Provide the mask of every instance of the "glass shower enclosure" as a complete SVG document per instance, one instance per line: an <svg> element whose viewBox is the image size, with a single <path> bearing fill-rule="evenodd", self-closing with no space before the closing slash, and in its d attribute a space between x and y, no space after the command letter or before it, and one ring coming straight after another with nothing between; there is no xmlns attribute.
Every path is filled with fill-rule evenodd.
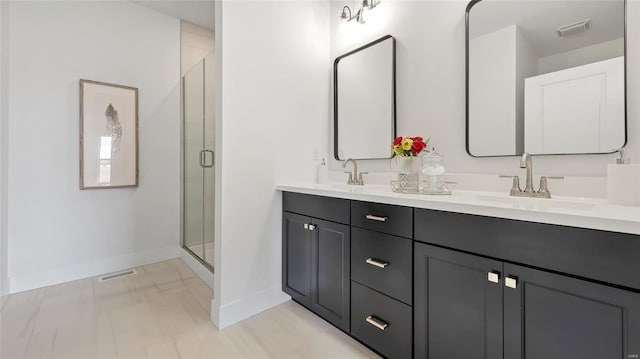
<svg viewBox="0 0 640 359"><path fill-rule="evenodd" d="M214 61L213 51L188 72L182 79L182 190L182 246L204 265L213 272L214 265L214 235L215 171L214 151L215 147L215 112L214 87Z"/></svg>

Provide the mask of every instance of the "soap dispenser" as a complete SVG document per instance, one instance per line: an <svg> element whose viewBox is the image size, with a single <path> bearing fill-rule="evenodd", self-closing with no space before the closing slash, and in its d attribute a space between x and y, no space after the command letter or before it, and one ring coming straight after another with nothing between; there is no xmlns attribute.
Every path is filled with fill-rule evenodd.
<svg viewBox="0 0 640 359"><path fill-rule="evenodd" d="M620 157L616 159L616 164L608 164L607 173L607 196L609 204L631 206L640 206L640 164L631 164L629 159L625 157L625 153L622 148L619 152Z"/></svg>
<svg viewBox="0 0 640 359"><path fill-rule="evenodd" d="M323 159L322 157L321 161L318 166L317 170L317 174L316 183L319 184L325 184L329 182L329 172L327 163L324 157Z"/></svg>

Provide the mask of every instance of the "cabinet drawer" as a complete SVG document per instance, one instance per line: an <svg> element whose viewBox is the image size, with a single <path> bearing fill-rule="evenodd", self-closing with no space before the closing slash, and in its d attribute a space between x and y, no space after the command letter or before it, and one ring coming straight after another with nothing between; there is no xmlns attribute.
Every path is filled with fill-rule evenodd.
<svg viewBox="0 0 640 359"><path fill-rule="evenodd" d="M640 236L636 235L522 221L421 209L415 209L415 239L419 241L522 264L632 288L640 290Z"/></svg>
<svg viewBox="0 0 640 359"><path fill-rule="evenodd" d="M353 227L351 233L352 237L351 248L351 261L352 265L351 279L408 304L412 304L412 240Z"/></svg>
<svg viewBox="0 0 640 359"><path fill-rule="evenodd" d="M379 293L358 283L351 281L352 302L351 315L351 334L388 358L410 358L412 354L412 314L411 307L405 304Z"/></svg>
<svg viewBox="0 0 640 359"><path fill-rule="evenodd" d="M393 235L409 238L413 238L413 208L368 202L351 201L351 225Z"/></svg>
<svg viewBox="0 0 640 359"><path fill-rule="evenodd" d="M344 224L350 224L350 201L345 199L334 198L287 192L283 192L283 211L296 213L316 218Z"/></svg>

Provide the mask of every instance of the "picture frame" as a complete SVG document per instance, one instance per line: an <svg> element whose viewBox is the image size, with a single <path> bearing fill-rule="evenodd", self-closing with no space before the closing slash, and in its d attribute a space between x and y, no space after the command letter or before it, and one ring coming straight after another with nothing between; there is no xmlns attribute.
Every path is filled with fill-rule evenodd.
<svg viewBox="0 0 640 359"><path fill-rule="evenodd" d="M80 89L80 124L79 128L80 190L137 187L139 182L138 165L138 115L139 109L138 88L96 81L81 79L79 83Z"/></svg>

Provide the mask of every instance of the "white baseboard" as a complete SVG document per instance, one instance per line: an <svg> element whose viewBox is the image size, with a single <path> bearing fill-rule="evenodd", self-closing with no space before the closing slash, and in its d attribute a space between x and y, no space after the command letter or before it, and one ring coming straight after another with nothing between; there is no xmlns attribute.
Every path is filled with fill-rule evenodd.
<svg viewBox="0 0 640 359"><path fill-rule="evenodd" d="M65 267L38 273L32 273L21 275L9 276L9 288L10 294L26 291L67 282L97 276L103 274L162 261L180 257L179 247L175 246L162 248L127 254Z"/></svg>
<svg viewBox="0 0 640 359"><path fill-rule="evenodd" d="M212 272L196 259L187 251L183 248L180 248L180 257L191 270L199 277L214 291L214 276Z"/></svg>
<svg viewBox="0 0 640 359"><path fill-rule="evenodd" d="M245 298L220 306L215 299L212 301L211 316L211 320L218 329L222 329L248 318L252 316L290 300L290 296L286 295L282 290L280 284L274 286L261 291L247 296Z"/></svg>

